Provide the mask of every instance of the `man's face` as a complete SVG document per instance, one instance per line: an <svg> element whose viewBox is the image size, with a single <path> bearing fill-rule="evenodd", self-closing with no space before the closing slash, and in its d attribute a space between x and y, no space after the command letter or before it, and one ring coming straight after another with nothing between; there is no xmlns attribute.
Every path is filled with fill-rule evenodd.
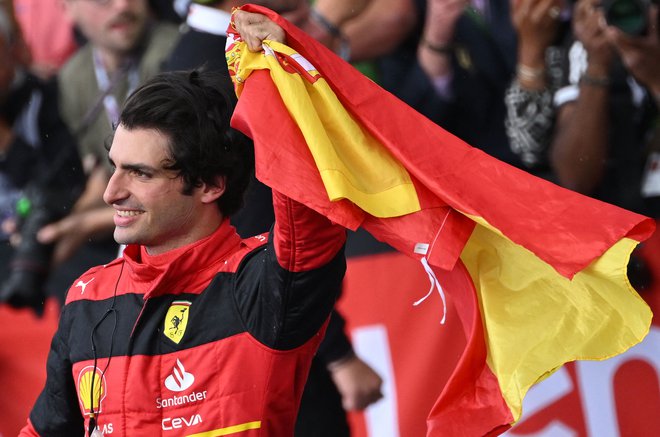
<svg viewBox="0 0 660 437"><path fill-rule="evenodd" d="M94 46L117 53L125 53L135 49L143 34L148 16L148 9L147 0L64 0L68 14Z"/></svg>
<svg viewBox="0 0 660 437"><path fill-rule="evenodd" d="M114 237L119 244L135 243L145 245L149 254L158 254L196 241L200 235L198 231L205 226L204 219L200 211L204 202L204 188L195 188L190 196L182 194L183 182L181 177L177 177L175 172L164 168L170 158L168 138L154 129L139 129L127 130L121 125L117 128L109 154L110 161L115 168L104 194L104 201L115 208L114 222L115 226Z"/></svg>

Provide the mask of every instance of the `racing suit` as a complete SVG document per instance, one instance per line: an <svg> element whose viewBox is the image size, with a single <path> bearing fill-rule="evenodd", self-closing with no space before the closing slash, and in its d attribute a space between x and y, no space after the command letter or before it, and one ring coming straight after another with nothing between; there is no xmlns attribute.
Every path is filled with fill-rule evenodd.
<svg viewBox="0 0 660 437"><path fill-rule="evenodd" d="M338 294L345 269L343 250L345 231L321 215L278 193L273 193L276 218L273 232L242 240L226 219L210 237L160 255L150 256L142 246L129 245L121 258L85 272L70 288L48 359L46 386L36 402L21 435L80 436L89 429L92 415L98 428L95 435L128 436L201 436L230 435L283 437L292 435L298 406L311 361L321 339L329 315Z"/></svg>

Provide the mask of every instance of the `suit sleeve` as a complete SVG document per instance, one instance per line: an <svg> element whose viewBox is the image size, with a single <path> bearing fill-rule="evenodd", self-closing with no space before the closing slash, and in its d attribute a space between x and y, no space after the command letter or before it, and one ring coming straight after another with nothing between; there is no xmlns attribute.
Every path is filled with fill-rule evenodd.
<svg viewBox="0 0 660 437"><path fill-rule="evenodd" d="M345 329L345 320L341 314L337 310L333 310L331 314L326 332L317 352L317 357L326 367L333 362L339 361L348 357L354 356L354 351Z"/></svg>
<svg viewBox="0 0 660 437"><path fill-rule="evenodd" d="M44 435L56 437L63 436L84 435L84 422L78 404L78 400L72 374L72 364L69 358L69 349L66 342L67 333L69 330L65 305L60 320L60 325L52 341L47 363L47 377L46 384L38 398L30 414L28 422L19 435L21 437Z"/></svg>
<svg viewBox="0 0 660 437"><path fill-rule="evenodd" d="M280 350L289 350L302 345L319 332L328 318L339 295L346 266L343 247L346 237L345 229L332 223L328 219L303 205L277 192L273 192L273 202L275 213L275 223L267 246L251 255L237 274L237 290L235 296L238 307L248 331L265 346Z"/></svg>
<svg viewBox="0 0 660 437"><path fill-rule="evenodd" d="M323 266L332 260L344 245L346 237L345 229L305 206L288 198L280 193L273 191L273 202L275 211L274 244L278 261L283 268L291 272L297 272L308 271Z"/></svg>

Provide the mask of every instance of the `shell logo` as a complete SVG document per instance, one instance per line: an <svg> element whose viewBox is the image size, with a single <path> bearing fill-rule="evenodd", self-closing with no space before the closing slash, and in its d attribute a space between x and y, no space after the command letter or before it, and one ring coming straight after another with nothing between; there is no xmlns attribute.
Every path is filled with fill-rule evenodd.
<svg viewBox="0 0 660 437"><path fill-rule="evenodd" d="M78 378L78 396L81 403L84 414L89 416L92 412L92 407L95 414L101 412L102 402L106 398L107 389L105 377L101 371L93 366L87 366L80 371Z"/></svg>

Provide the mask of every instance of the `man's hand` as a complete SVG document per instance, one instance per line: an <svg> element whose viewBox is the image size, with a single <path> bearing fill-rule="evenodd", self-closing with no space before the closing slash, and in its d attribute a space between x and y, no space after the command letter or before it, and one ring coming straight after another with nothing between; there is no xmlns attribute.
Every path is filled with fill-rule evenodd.
<svg viewBox="0 0 660 437"><path fill-rule="evenodd" d="M113 215L115 210L103 202L102 197L110 175L100 166L93 170L89 177L84 191L74 206L71 213L57 222L46 225L37 233L37 240L43 244L55 244L52 264L56 266L70 258L83 244L96 237L108 238L114 229Z"/></svg>
<svg viewBox="0 0 660 437"><path fill-rule="evenodd" d="M233 19L236 29L248 46L250 51L257 52L262 49L262 41L266 40L270 40L282 43L286 42L284 30L265 16L261 14L250 13L240 10L235 10Z"/></svg>
<svg viewBox="0 0 660 437"><path fill-rule="evenodd" d="M469 4L469 0L428 0L423 35L418 48L418 60L421 67L431 80L450 77L452 70L450 52L449 48L453 41L456 22Z"/></svg>
<svg viewBox="0 0 660 437"><path fill-rule="evenodd" d="M529 62L538 61L543 63L546 48L552 44L556 36L560 22L561 0L512 0L511 11L512 21L519 37L520 44L519 53L522 58L526 55L530 58L527 63L522 59L524 65L532 66Z"/></svg>
<svg viewBox="0 0 660 437"><path fill-rule="evenodd" d="M114 208L106 206L80 212L74 212L57 222L49 224L40 230L37 235L37 239L40 243L45 244L56 243L53 255L52 263L55 267L70 258L82 245L96 237L100 236L105 237L111 235L114 225L113 219Z"/></svg>
<svg viewBox="0 0 660 437"><path fill-rule="evenodd" d="M384 397L381 392L382 379L375 371L355 355L337 363L329 363L328 368L334 382L338 390L342 397L342 402L343 408L347 411L360 411Z"/></svg>
<svg viewBox="0 0 660 437"><path fill-rule="evenodd" d="M614 51L612 46L606 35L605 31L606 27L605 20L602 10L599 8L600 0L579 0L575 7L574 12L573 25L576 38L583 44L588 56L588 62L590 69L596 69L597 73L606 74L614 57ZM591 74L595 73L590 71Z"/></svg>
<svg viewBox="0 0 660 437"><path fill-rule="evenodd" d="M611 26L607 27L606 32L607 39L611 42L616 49L629 72L641 83L648 88L656 97L660 96L660 31L658 28L658 6L652 6L650 10L649 22L650 24L648 32L645 36L636 37L628 35L616 27Z"/></svg>
<svg viewBox="0 0 660 437"><path fill-rule="evenodd" d="M427 0L427 10L425 19L424 38L431 43L435 45L447 45L453 40L455 27L457 21L465 9L469 4L469 0Z"/></svg>

